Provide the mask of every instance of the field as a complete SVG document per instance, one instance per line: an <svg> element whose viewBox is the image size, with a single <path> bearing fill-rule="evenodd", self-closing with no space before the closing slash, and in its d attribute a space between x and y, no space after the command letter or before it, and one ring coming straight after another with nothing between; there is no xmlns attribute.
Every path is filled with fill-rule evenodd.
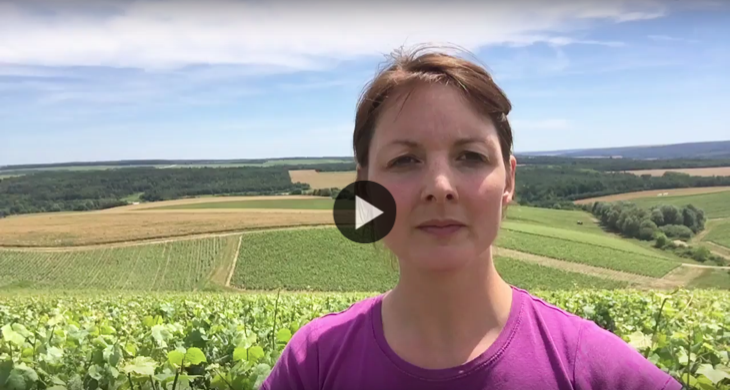
<svg viewBox="0 0 731 390"><path fill-rule="evenodd" d="M704 194L689 195L681 196L668 196L649 198L633 199L632 202L640 206L648 208L655 205L664 204L669 204L677 206L684 206L690 204L704 210L707 219L722 218L729 218L729 211L730 213L729 203L731 200L728 189L727 191Z"/></svg>
<svg viewBox="0 0 731 390"><path fill-rule="evenodd" d="M318 172L314 170L290 170L289 173L293 183L299 182L309 184L313 189L326 188L331 188L335 187L341 189L355 181L356 175L355 171L341 172Z"/></svg>
<svg viewBox="0 0 731 390"><path fill-rule="evenodd" d="M592 198L578 200L573 203L578 204L589 204L600 201L607 202L626 201L644 198L660 198L665 199L665 196L661 197L658 195L667 194L666 197L691 195L702 194L707 194L719 192L729 192L729 187L699 187L697 188L692 188L670 189L643 191L626 193Z"/></svg>
<svg viewBox="0 0 731 390"><path fill-rule="evenodd" d="M730 230L729 221L730 220L726 219L717 224L718 225L713 226L709 233L705 236L703 240L711 242L729 249Z"/></svg>
<svg viewBox="0 0 731 390"><path fill-rule="evenodd" d="M282 288L289 290L344 291L385 291L394 285L398 275L394 265L384 251L375 246L355 244L346 239L335 229L325 228L270 232L244 235L234 275L231 282L232 286L246 289L267 290ZM498 257L495 261L499 271L507 281L523 288L566 289L594 286L598 288L616 288L625 287L623 283L526 263L518 260Z"/></svg>
<svg viewBox="0 0 731 390"><path fill-rule="evenodd" d="M206 233L240 231L251 229L333 224L332 212L324 210L294 210L284 211L241 209L234 211L214 210L175 210L127 212L112 212L108 211L73 213L53 213L16 216L0 219L0 246L20 246L35 247L84 245L164 238Z"/></svg>
<svg viewBox="0 0 731 390"><path fill-rule="evenodd" d="M184 294L66 295L36 293L32 295L16 294L2 298L0 354L5 375L0 377L2 388L28 389L52 382L53 389L108 388L170 388L172 381L180 388L257 389L268 374L293 334L314 317L346 309L349 305L376 293L326 294L301 293L269 294L235 294L188 293ZM584 290L580 291L533 291L535 295L549 303L595 322L618 335L659 367L679 379L704 389L728 389L729 343L729 292L682 291L667 295L627 290ZM200 376L178 375L174 372L194 373Z"/></svg>
<svg viewBox="0 0 731 390"><path fill-rule="evenodd" d="M506 230L501 233L496 243L497 246L529 253L567 261L581 263L596 267L606 268L618 271L660 278L681 264L678 262L650 257L636 253L598 246L594 244L568 240L528 233Z"/></svg>
<svg viewBox="0 0 731 390"><path fill-rule="evenodd" d="M0 288L17 287L39 289L97 289L101 290L168 291L182 290L193 291L217 284L224 285L231 268L238 244L238 236L180 241L123 247L111 247L93 250L59 251L22 251L0 250Z"/></svg>
<svg viewBox="0 0 731 390"><path fill-rule="evenodd" d="M593 229L589 229L585 232L569 229L560 228L553 225L546 225L517 222L511 220L503 221L502 230L503 234L525 233L537 236L553 238L562 240L591 245L601 248L605 248L639 255L654 258L666 260L668 259L666 252L648 248L638 245L633 241L620 238L614 235L608 234L601 231L597 232Z"/></svg>
<svg viewBox="0 0 731 390"><path fill-rule="evenodd" d="M14 216L0 220L0 245L26 245L32 248L0 248L0 389L21 381L53 383L57 390L80 388L129 388L129 382L139 389L170 388L175 376L171 373L184 357L199 376L178 375L178 388L253 389L264 379L292 335L311 318L346 308L351 302L391 289L399 274L392 259L376 246L351 243L332 226L307 227L332 224L331 198L277 197L202 198L139 204L101 211ZM678 379L687 368L693 388L728 389L729 270L684 267L669 254L602 231L590 213L511 206L497 243L495 265L504 280L611 330ZM717 239L724 234L713 229L704 239ZM64 245L87 245L68 249ZM271 291L285 289L279 296Z"/></svg>
<svg viewBox="0 0 731 390"><path fill-rule="evenodd" d="M704 289L715 288L723 290L728 290L731 286L731 277L728 270L704 270L704 272L698 277L693 280L688 286L692 288Z"/></svg>
<svg viewBox="0 0 731 390"><path fill-rule="evenodd" d="M558 210L521 206L513 205L508 207L507 212L507 220L511 221L528 223L584 232L591 232L601 234L605 233L599 226L592 215L582 211L566 210L556 211ZM581 226L576 222L582 222Z"/></svg>
<svg viewBox="0 0 731 390"><path fill-rule="evenodd" d="M323 210L332 210L334 199L315 197L310 197L310 199L279 199L228 201L228 202L221 201L205 203L192 203L148 208L145 210L166 210L189 209L238 209L242 208L247 209L300 209Z"/></svg>
<svg viewBox="0 0 731 390"><path fill-rule="evenodd" d="M715 167L713 168L700 168L678 169L659 169L637 170L624 171L640 176L642 175L661 176L666 172L671 172L684 173L693 176L731 176L731 167Z"/></svg>

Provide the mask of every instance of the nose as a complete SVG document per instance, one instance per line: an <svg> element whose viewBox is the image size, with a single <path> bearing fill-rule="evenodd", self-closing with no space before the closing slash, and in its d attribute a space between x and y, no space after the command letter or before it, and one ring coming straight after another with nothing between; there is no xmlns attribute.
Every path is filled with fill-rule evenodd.
<svg viewBox="0 0 731 390"><path fill-rule="evenodd" d="M429 169L425 173L425 185L422 194L422 200L429 202L435 202L439 203L443 202L456 201L458 196L454 183L453 173L450 166L446 163L437 163L432 163Z"/></svg>

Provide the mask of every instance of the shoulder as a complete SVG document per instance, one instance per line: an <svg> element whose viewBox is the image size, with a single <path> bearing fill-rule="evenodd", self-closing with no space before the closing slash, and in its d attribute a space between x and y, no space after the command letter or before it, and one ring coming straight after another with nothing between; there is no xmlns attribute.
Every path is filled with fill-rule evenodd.
<svg viewBox="0 0 731 390"><path fill-rule="evenodd" d="M369 314L374 304L378 302L383 296L379 295L361 300L351 305L346 309L338 312L330 313L314 319L306 324L296 332L287 344L269 376L262 385L262 390L277 389L319 389L322 374L342 350L351 347L351 344L359 342L366 332L371 330L370 318Z"/></svg>
<svg viewBox="0 0 731 390"><path fill-rule="evenodd" d="M517 289L523 295L526 326L533 332L540 334L543 340L548 339L552 347L565 358L574 381L578 389L624 389L631 390L638 389L674 390L682 388L679 383L643 356L620 337L591 321L562 309L524 291Z"/></svg>

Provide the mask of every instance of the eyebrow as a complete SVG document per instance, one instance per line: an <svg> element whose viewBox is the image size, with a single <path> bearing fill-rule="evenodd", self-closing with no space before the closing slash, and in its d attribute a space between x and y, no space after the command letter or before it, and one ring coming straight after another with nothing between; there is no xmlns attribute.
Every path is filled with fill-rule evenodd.
<svg viewBox="0 0 731 390"><path fill-rule="evenodd" d="M466 144L477 143L485 143L485 139L478 137L467 137L465 138L461 138L457 140L454 144L457 146L461 146ZM409 140L403 139L397 139L392 141L388 144L389 146L394 145L403 145L409 147L415 148L419 146L417 142Z"/></svg>

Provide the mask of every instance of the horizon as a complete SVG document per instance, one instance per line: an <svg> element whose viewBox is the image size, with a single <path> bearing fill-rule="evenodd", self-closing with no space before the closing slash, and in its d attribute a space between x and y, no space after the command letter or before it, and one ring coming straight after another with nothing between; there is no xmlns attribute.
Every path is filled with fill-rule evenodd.
<svg viewBox="0 0 731 390"><path fill-rule="evenodd" d="M354 158L354 155L333 155L311 156L300 156L296 155L279 157L271 157L249 158L245 157L237 158L223 158L219 159L213 158L169 158L165 159L157 158L128 159L106 160L91 160L61 161L42 163L34 163L18 164L0 165L0 169L11 168L18 166L49 165L64 165L73 166L72 164L114 163L144 161L155 161L166 162L177 161L196 162L213 161L217 162L230 161L268 160L269 161L281 160L312 159L341 159ZM614 147L600 148L587 148L554 150L513 151L514 156L536 157L539 156L550 157L550 153L560 153L584 151L595 151L616 148L647 148L688 144L731 142L731 140L717 140L715 141L693 142L670 144L640 145L627 145ZM597 158L595 157L570 157L575 159L588 158ZM685 159L694 159L692 158L682 158ZM633 159L628 156L627 159Z"/></svg>
<svg viewBox="0 0 731 390"><path fill-rule="evenodd" d="M106 0L86 5L79 0L16 2L0 0L0 151L0 166L104 161L265 159L331 156L352 157L352 119L360 91L391 49L428 42L456 44L470 51L489 70L514 104L509 118L514 129L516 154L572 150L727 141L730 124L728 85L729 79L729 4L718 1L608 1L502 4L444 3L432 0L418 13L403 4L365 8L355 1L336 5L218 1L202 6L193 2L170 3L156 0L125 2Z"/></svg>

